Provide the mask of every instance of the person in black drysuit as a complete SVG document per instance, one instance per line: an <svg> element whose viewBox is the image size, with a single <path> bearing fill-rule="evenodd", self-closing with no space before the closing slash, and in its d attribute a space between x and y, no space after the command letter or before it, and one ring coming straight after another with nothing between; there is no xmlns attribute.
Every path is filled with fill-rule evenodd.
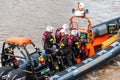
<svg viewBox="0 0 120 80"><path fill-rule="evenodd" d="M57 55L59 55L63 57L64 56L68 63L68 66L72 66L73 64L71 60L72 53L69 45L68 39L69 35L67 34L66 30L63 29L60 31L62 35L62 39L61 39L59 48L57 52Z"/></svg>
<svg viewBox="0 0 120 80"><path fill-rule="evenodd" d="M78 59L82 60L86 59L86 54L84 53L83 52L81 48L81 42L79 38L77 36L78 33L77 30L72 30L70 35L69 38L69 42L70 42L72 43L70 43L71 49L74 53L75 54L75 58L80 58ZM70 41L70 40L71 40L72 41Z"/></svg>
<svg viewBox="0 0 120 80"><path fill-rule="evenodd" d="M42 41L43 39L44 45L44 49L46 50L48 48L52 48L55 42L54 37L52 34L54 29L54 27L50 26L49 25L46 29L46 30L43 34Z"/></svg>

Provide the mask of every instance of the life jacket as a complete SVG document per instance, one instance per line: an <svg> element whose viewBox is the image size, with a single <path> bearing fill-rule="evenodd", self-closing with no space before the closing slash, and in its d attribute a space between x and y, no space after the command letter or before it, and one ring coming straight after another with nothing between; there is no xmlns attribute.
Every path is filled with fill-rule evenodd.
<svg viewBox="0 0 120 80"><path fill-rule="evenodd" d="M62 37L60 30L64 28L58 28L55 33L56 43L59 43Z"/></svg>
<svg viewBox="0 0 120 80"><path fill-rule="evenodd" d="M50 33L52 32L45 31L43 35L42 39L44 42L44 49L51 48L54 44L54 38L52 34Z"/></svg>
<svg viewBox="0 0 120 80"><path fill-rule="evenodd" d="M70 47L71 40L69 39L69 35L64 35L66 36L63 36L60 42L60 48L64 48L68 46Z"/></svg>
<svg viewBox="0 0 120 80"><path fill-rule="evenodd" d="M71 47L75 47L76 49L80 49L80 42L79 38L73 35L70 35L69 38L69 44Z"/></svg>
<svg viewBox="0 0 120 80"><path fill-rule="evenodd" d="M42 40L45 42L45 41L49 41L51 39L55 40L54 39L54 38L51 33L52 32L45 31L43 34Z"/></svg>

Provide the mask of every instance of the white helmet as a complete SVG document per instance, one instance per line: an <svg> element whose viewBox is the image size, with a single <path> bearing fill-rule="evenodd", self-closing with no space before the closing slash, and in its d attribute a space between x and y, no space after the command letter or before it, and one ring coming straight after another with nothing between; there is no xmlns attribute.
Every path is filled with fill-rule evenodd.
<svg viewBox="0 0 120 80"><path fill-rule="evenodd" d="M60 31L61 33L68 34L66 30L65 29L61 29Z"/></svg>
<svg viewBox="0 0 120 80"><path fill-rule="evenodd" d="M80 2L80 7L83 8L84 8L84 3L82 2Z"/></svg>
<svg viewBox="0 0 120 80"><path fill-rule="evenodd" d="M55 30L53 26L48 26L46 29L46 31L53 32Z"/></svg>
<svg viewBox="0 0 120 80"><path fill-rule="evenodd" d="M66 30L66 34L70 33L69 26L68 24L63 24L62 28Z"/></svg>
<svg viewBox="0 0 120 80"><path fill-rule="evenodd" d="M77 32L78 34L77 30L72 30L71 33L72 35L77 36Z"/></svg>
<svg viewBox="0 0 120 80"><path fill-rule="evenodd" d="M65 29L69 29L69 28L68 24L63 24L62 28Z"/></svg>

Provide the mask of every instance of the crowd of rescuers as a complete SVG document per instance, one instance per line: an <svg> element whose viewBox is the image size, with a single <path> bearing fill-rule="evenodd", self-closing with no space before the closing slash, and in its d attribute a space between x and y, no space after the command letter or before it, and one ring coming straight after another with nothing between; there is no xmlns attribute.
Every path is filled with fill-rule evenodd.
<svg viewBox="0 0 120 80"><path fill-rule="evenodd" d="M80 63L82 59L83 60L86 59L86 54L83 52L82 52L81 48L82 50L81 46L81 42L79 38L77 36L78 33L77 30L71 30L70 32L69 27L67 24L64 24L63 26L55 30L55 29L53 26L49 26L47 27L45 33L44 31L42 39L44 43L44 49L47 50L45 49L50 48L57 47L55 48L54 48L56 52L57 55L66 56L66 60L68 61L68 65L70 66L74 65L73 64L70 59L71 59L72 53L73 52L75 56L76 60L76 63ZM61 49L63 53L58 52L61 51ZM54 32L54 30L55 31L55 35Z"/></svg>

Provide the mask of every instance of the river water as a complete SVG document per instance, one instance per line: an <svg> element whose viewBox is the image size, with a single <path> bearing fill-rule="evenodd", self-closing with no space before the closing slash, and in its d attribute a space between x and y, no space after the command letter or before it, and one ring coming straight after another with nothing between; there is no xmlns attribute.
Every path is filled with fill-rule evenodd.
<svg viewBox="0 0 120 80"><path fill-rule="evenodd" d="M72 14L71 11L72 8L76 6L78 1L81 1L85 3L85 8L87 8L89 9L89 13L88 15L91 20L93 26L94 25L120 16L120 0L0 0L0 50L2 46L2 44L6 38L12 37L15 36L23 36L32 39L35 44L39 47L42 48L42 44L41 39L42 33L45 31L46 27L46 26L51 25L57 28L61 26L65 23L69 24L69 19ZM120 76L120 70L119 61L118 59L114 59L112 62L107 65L103 67L98 70L92 72L87 75L83 78L80 80L119 80Z"/></svg>

